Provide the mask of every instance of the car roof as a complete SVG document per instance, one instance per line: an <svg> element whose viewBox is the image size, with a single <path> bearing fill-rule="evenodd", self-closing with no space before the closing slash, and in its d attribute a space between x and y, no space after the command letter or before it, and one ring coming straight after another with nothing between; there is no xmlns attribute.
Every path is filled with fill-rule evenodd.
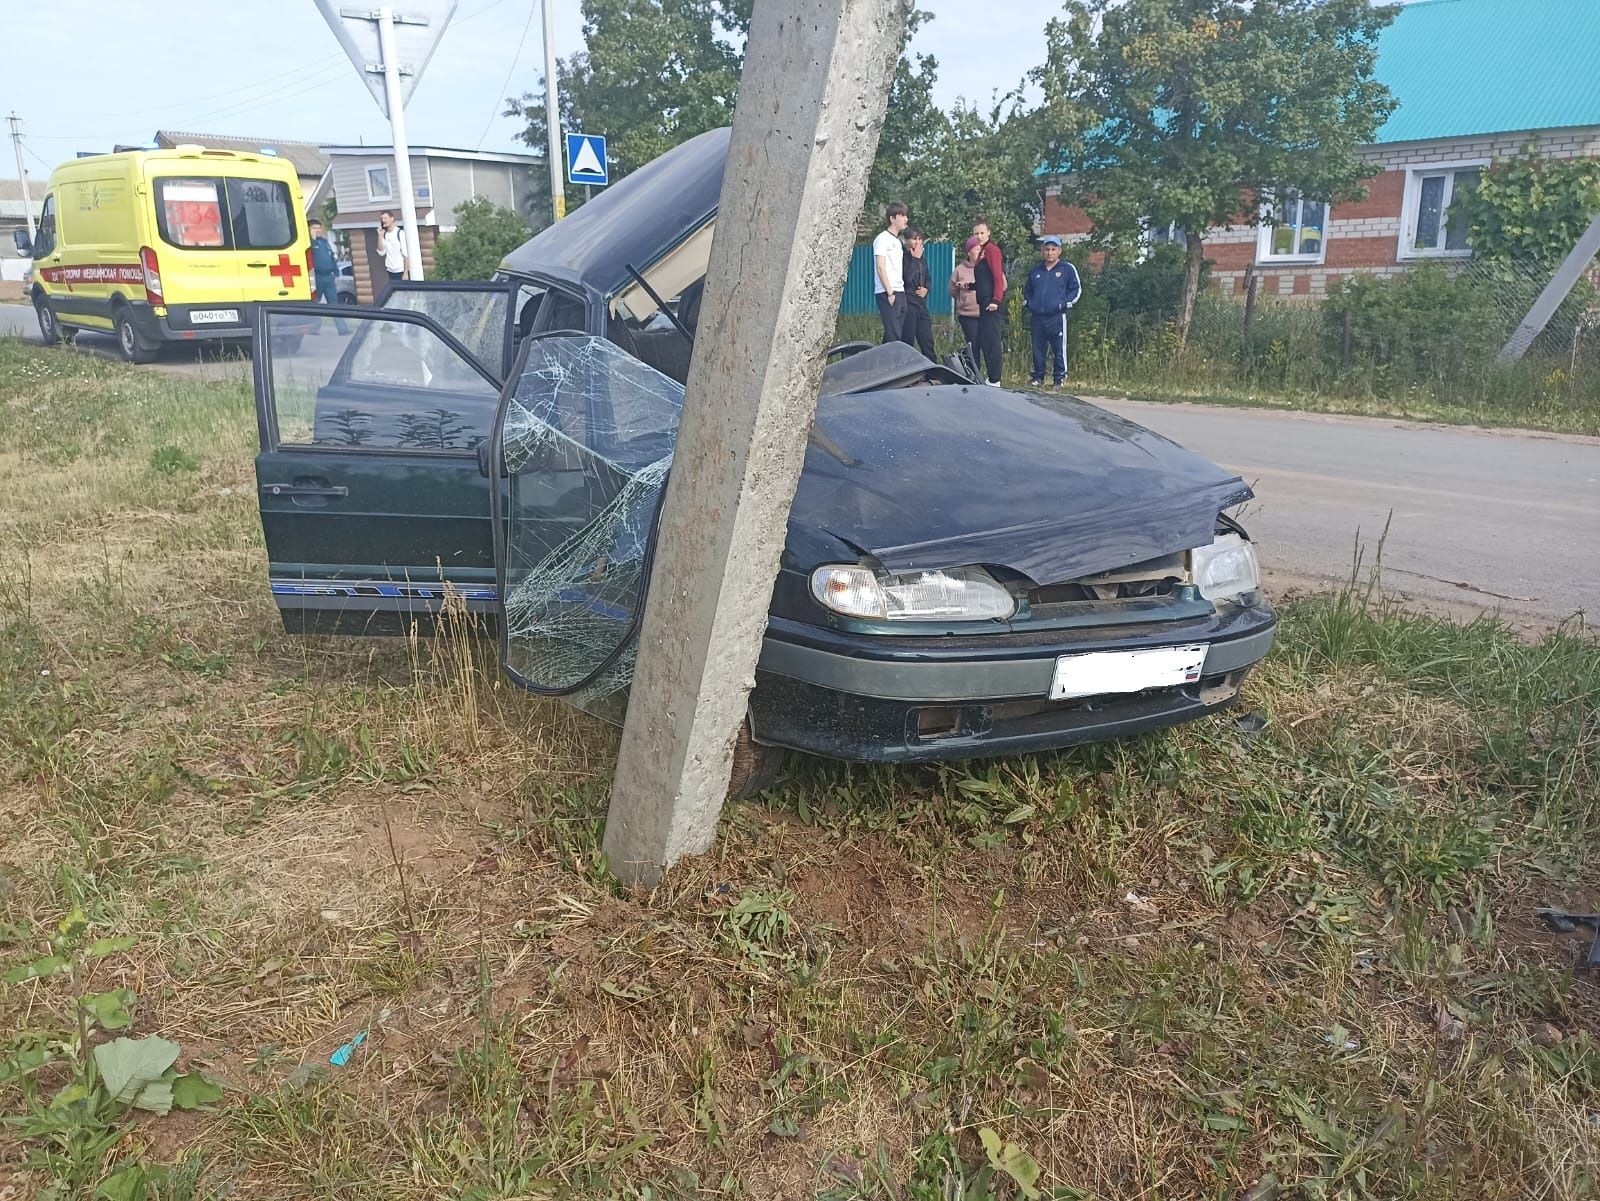
<svg viewBox="0 0 1600 1201"><path fill-rule="evenodd" d="M626 264L642 270L716 212L727 155L730 129L718 128L692 138L617 181L505 257L500 271L576 285L604 296L627 282Z"/></svg>

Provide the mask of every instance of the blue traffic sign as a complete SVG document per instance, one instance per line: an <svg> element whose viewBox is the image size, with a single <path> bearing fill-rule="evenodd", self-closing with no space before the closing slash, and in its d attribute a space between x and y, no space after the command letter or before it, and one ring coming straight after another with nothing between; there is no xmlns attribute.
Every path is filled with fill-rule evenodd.
<svg viewBox="0 0 1600 1201"><path fill-rule="evenodd" d="M568 132L566 136L567 164L567 177L570 182L577 184L606 185L609 179L606 152L606 139L604 135L590 135Z"/></svg>

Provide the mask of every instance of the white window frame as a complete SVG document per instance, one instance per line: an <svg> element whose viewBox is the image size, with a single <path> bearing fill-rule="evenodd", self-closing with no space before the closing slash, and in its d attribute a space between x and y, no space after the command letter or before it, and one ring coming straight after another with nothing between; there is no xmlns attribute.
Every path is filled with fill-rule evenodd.
<svg viewBox="0 0 1600 1201"><path fill-rule="evenodd" d="M1273 252L1272 243L1273 235L1278 226L1266 220L1276 206L1276 197L1262 205L1256 250L1256 264L1260 266L1277 265L1322 265L1325 261L1332 217L1332 205L1324 202L1312 201L1323 204L1325 215L1318 252L1311 254L1282 254ZM1305 202L1302 195L1301 204Z"/></svg>
<svg viewBox="0 0 1600 1201"><path fill-rule="evenodd" d="M1490 165L1490 159L1468 159L1409 165L1407 169L1397 251L1397 260L1428 258L1469 258L1472 253L1470 248L1451 250L1442 247L1435 249L1416 249L1415 244L1416 226L1419 218L1422 183L1425 176L1443 175L1447 181L1441 212L1441 235L1447 226L1449 209L1453 197L1456 171L1475 168L1485 173Z"/></svg>
<svg viewBox="0 0 1600 1201"><path fill-rule="evenodd" d="M391 165L386 163L368 164L364 168L369 201L376 202L390 202L394 201L393 188L393 171ZM373 186L373 171L383 171L388 182L387 189L382 193L375 192Z"/></svg>
<svg viewBox="0 0 1600 1201"><path fill-rule="evenodd" d="M1185 231L1178 227L1175 221L1167 223L1166 227L1160 231L1161 236L1157 237L1157 229L1147 220L1141 224L1140 241L1140 249L1141 261L1153 254L1157 246L1169 244L1178 246L1186 249L1187 239ZM1181 234L1183 241L1178 240Z"/></svg>

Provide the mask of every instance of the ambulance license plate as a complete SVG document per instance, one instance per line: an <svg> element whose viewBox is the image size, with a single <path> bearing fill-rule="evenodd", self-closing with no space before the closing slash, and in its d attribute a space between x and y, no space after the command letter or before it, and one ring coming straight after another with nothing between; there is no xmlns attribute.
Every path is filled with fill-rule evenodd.
<svg viewBox="0 0 1600 1201"><path fill-rule="evenodd" d="M199 309L190 311L189 317L192 324L237 324L239 320L239 314L237 309Z"/></svg>
<svg viewBox="0 0 1600 1201"><path fill-rule="evenodd" d="M1197 682L1201 676L1207 652L1205 643L1184 646L1108 652L1099 652L1062 656L1057 659L1049 696L1053 700L1112 694L1124 694Z"/></svg>

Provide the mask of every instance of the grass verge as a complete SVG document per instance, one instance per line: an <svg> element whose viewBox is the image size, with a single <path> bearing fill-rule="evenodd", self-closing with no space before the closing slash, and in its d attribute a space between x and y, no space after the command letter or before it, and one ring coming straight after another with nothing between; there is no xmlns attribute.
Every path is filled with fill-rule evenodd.
<svg viewBox="0 0 1600 1201"><path fill-rule="evenodd" d="M0 967L15 978L0 987L0 1195L55 1197L642 1198L1589 1198L1600 1186L1598 984L1572 971L1584 940L1547 933L1531 917L1535 905L1600 910L1596 842L1600 781L1600 647L1574 628L1529 643L1487 620L1464 626L1394 611L1356 588L1289 608L1280 649L1246 689L1251 722L1220 717L1169 734L1049 756L906 770L799 761L763 800L728 810L716 847L647 896L614 888L597 852L614 740L608 729L504 686L484 649L463 641L292 640L280 632L267 597L250 469L253 417L246 383L199 384L0 340ZM175 1048L130 1084L128 1063L163 1048Z"/></svg>

